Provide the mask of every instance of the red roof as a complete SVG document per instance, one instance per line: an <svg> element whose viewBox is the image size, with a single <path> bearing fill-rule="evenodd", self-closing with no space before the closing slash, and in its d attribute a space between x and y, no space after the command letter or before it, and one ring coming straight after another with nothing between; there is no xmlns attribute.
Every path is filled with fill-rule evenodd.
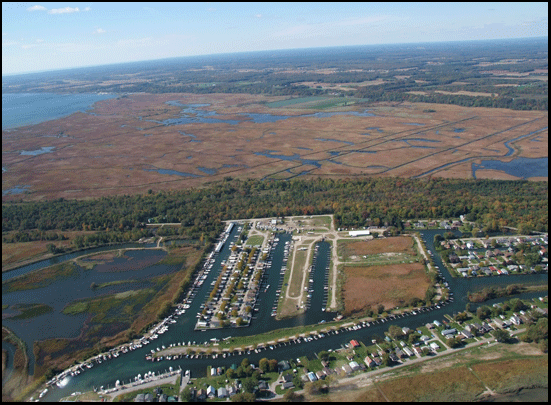
<svg viewBox="0 0 551 405"><path fill-rule="evenodd" d="M353 347L358 347L360 346L359 343L355 340L351 340L350 343Z"/></svg>

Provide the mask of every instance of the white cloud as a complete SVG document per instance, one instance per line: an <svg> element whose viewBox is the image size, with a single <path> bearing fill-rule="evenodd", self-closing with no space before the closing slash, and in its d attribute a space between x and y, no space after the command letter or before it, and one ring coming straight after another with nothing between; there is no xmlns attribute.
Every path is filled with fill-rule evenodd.
<svg viewBox="0 0 551 405"><path fill-rule="evenodd" d="M44 7L39 5L37 5L27 8L27 11L43 11L48 10Z"/></svg>
<svg viewBox="0 0 551 405"><path fill-rule="evenodd" d="M212 12L216 11L216 8L211 7L206 10Z"/></svg>
<svg viewBox="0 0 551 405"><path fill-rule="evenodd" d="M106 32L106 31L101 28L99 28L93 32L95 33L93 34L102 34Z"/></svg>
<svg viewBox="0 0 551 405"><path fill-rule="evenodd" d="M6 40L7 41L2 41L2 47L9 46L11 46L19 44L20 43L16 41L12 41Z"/></svg>
<svg viewBox="0 0 551 405"><path fill-rule="evenodd" d="M39 46L38 44L25 44L20 47L23 49L28 49L33 48Z"/></svg>
<svg viewBox="0 0 551 405"><path fill-rule="evenodd" d="M66 8L52 9L47 12L50 14L58 14L71 13L80 12L80 10L78 7L74 8L68 7L64 7Z"/></svg>
<svg viewBox="0 0 551 405"><path fill-rule="evenodd" d="M263 17L262 14L256 14L255 17L258 18L262 18Z"/></svg>

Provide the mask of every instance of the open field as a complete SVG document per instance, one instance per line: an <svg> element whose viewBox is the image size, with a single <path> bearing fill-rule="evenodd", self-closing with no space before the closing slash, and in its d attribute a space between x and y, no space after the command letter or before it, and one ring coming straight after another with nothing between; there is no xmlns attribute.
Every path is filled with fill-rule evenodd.
<svg viewBox="0 0 551 405"><path fill-rule="evenodd" d="M430 284L430 282L423 265L419 263L401 264L383 266L375 266L361 267L345 266L344 271L346 279L343 289L343 293L345 305L345 314L360 312L370 306L374 309L380 303L388 309L403 305L413 298L424 299L425 293Z"/></svg>
<svg viewBox="0 0 551 405"><path fill-rule="evenodd" d="M414 242L412 237L408 236L401 236L399 237L392 237L381 239L375 239L367 241L343 240L339 240L339 255L344 256L346 261L350 256L365 255L371 255L394 252L399 253L404 253L412 255L417 254L413 248Z"/></svg>
<svg viewBox="0 0 551 405"><path fill-rule="evenodd" d="M96 104L93 113L77 113L65 118L3 132L3 200L54 198L84 198L194 187L229 176L241 178L290 178L298 175L310 177L327 176L338 178L362 175L410 177L434 176L471 178L470 165L483 158L504 160L519 157L546 157L548 112L544 111L516 111L493 108L470 108L448 105L417 103L377 103L369 105L369 114L362 116L350 115L354 112L363 113L368 105L339 106L343 98L317 97L288 98L241 94L131 94L117 99L105 100ZM182 114L181 107L166 102L176 100L185 104L204 103L208 107L197 107L196 113ZM280 115L275 121L269 117L254 122L248 113ZM201 123L198 114L214 111L218 114L217 118ZM35 151L43 147L54 147L50 152L34 155L22 154L22 151ZM511 158L504 158L510 151L504 143L517 138ZM22 193L9 191L20 186L30 186ZM499 179L505 172L495 172L488 175ZM316 116L313 107L319 108L325 114ZM177 123L179 118L187 118L183 123Z"/></svg>

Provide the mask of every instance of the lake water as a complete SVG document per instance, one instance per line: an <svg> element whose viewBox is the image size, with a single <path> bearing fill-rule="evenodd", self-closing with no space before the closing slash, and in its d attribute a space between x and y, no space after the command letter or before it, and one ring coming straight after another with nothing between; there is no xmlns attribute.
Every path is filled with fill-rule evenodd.
<svg viewBox="0 0 551 405"><path fill-rule="evenodd" d="M520 157L508 162L502 162L498 160L482 160L480 165L472 163L472 174L474 179L476 179L476 171L480 169L489 169L501 171L511 175L525 179L532 177L548 177L548 157L540 158L528 158Z"/></svg>
<svg viewBox="0 0 551 405"><path fill-rule="evenodd" d="M2 130L10 129L22 126L34 124L67 116L79 111L87 111L95 102L107 99L116 98L116 94L97 94L93 93L85 94L69 94L63 95L51 93L2 93Z"/></svg>

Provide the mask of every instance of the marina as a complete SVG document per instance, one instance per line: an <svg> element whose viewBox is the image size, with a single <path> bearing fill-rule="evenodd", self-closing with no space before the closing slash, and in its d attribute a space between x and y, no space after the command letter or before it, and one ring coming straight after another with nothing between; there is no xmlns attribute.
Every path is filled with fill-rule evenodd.
<svg viewBox="0 0 551 405"><path fill-rule="evenodd" d="M218 252L212 252L207 255L201 269L195 276L185 297L176 307L174 312L152 327L140 338L126 344L97 355L66 370L48 381L49 390L43 396L49 400L55 400L76 391L82 392L97 389L117 391L116 380L137 384L144 380L144 375L152 377L171 367L175 370L189 370L196 377L204 376L208 365L216 364L227 367L246 356L253 363L267 356L266 351L280 359L295 358L305 354L312 356L321 350L337 349L351 339L368 342L376 335L382 336L390 324L413 327L442 318L445 314L464 309L464 297L456 304L454 296L462 297L476 284L485 284L484 279L455 279L448 276L447 271L439 261L439 255L434 256L435 262L454 295L433 305L390 315L371 322L363 320L335 323L339 318L338 314L326 311L328 282L327 278L330 251L328 242L321 242L315 245L315 256L308 278L306 312L296 317L279 321L274 319L288 257L293 245L290 234L282 232L267 240L263 251L267 254L263 264L261 281L254 297L254 314L248 327L244 328L193 330L199 314L206 308L205 301L212 289L212 283L221 273L223 266L229 262L233 250L229 242ZM248 347L230 346L230 335L235 337L259 334L272 330L311 325L310 332L275 340L271 340ZM221 236L221 240L234 240L241 234L240 227L234 226ZM434 234L441 231L421 231L423 239L430 251ZM493 281L503 285L513 282L518 282L521 276L511 276L507 281L505 276ZM523 281L547 280L547 274L525 276ZM194 349L188 353L184 353L184 349Z"/></svg>

